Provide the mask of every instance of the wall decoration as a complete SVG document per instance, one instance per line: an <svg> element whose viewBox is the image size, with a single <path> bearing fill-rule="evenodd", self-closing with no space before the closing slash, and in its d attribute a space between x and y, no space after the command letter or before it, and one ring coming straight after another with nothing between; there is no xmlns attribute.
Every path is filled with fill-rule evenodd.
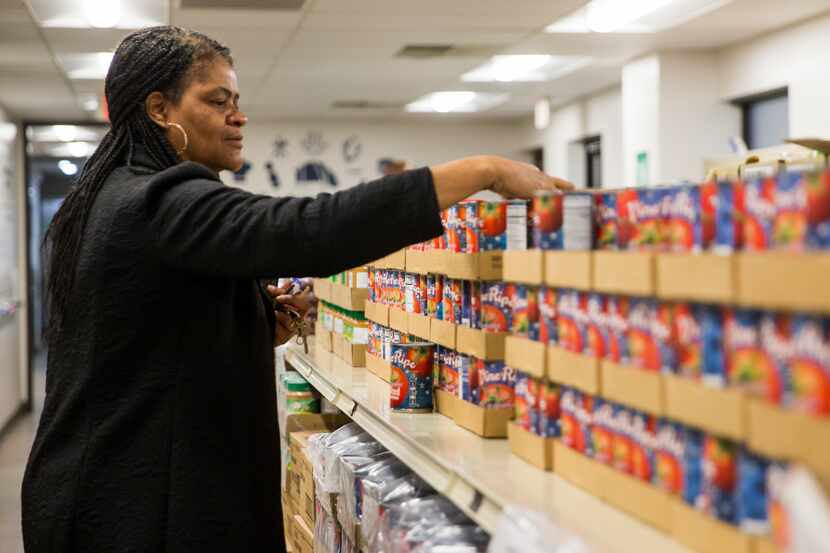
<svg viewBox="0 0 830 553"><path fill-rule="evenodd" d="M329 145L324 141L322 131L308 131L305 138L302 141L302 146L306 153L312 156L318 156L324 152Z"/></svg>
<svg viewBox="0 0 830 553"><path fill-rule="evenodd" d="M236 182L244 182L248 173L252 167L251 163L247 160L244 160L243 164L238 171L233 172L233 180Z"/></svg>
<svg viewBox="0 0 830 553"><path fill-rule="evenodd" d="M297 184L327 183L332 186L338 186L338 180L335 174L324 164L320 161L309 161L296 170L296 178Z"/></svg>
<svg viewBox="0 0 830 553"><path fill-rule="evenodd" d="M283 158L287 157L288 153L288 140L283 136L277 136L273 143L273 153L274 157L279 158Z"/></svg>
<svg viewBox="0 0 830 553"><path fill-rule="evenodd" d="M363 147L358 135L351 135L343 142L342 151L343 159L348 163L352 163L358 159L362 152Z"/></svg>
<svg viewBox="0 0 830 553"><path fill-rule="evenodd" d="M268 173L269 177L272 187L276 188L280 186L280 181L279 177L274 168L273 163L269 161L265 163L266 170Z"/></svg>

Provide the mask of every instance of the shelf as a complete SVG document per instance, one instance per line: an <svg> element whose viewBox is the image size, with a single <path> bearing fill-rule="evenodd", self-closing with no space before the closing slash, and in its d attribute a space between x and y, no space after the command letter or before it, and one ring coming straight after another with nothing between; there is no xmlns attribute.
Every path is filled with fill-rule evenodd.
<svg viewBox="0 0 830 553"><path fill-rule="evenodd" d="M517 250L505 251L503 255L503 279L508 282L513 282L534 285L541 285L544 279L544 251L536 249L529 250Z"/></svg>
<svg viewBox="0 0 830 553"><path fill-rule="evenodd" d="M287 359L328 399L334 398L337 405L357 423L409 466L439 492L445 495L488 532L494 532L503 507L514 504L549 515L554 523L583 537L596 553L692 553L677 541L583 491L557 475L537 469L511 453L507 440L483 439L457 426L448 418L438 414L414 415L391 413L378 392L388 385L364 369L354 369L330 354L315 347L311 339L311 352L307 355L294 345L287 347Z"/></svg>
<svg viewBox="0 0 830 553"><path fill-rule="evenodd" d="M657 296L664 299L675 300L688 300L719 303L727 303L734 302L736 295L736 273L734 256L707 254L678 254L659 254L656 260Z"/></svg>
<svg viewBox="0 0 830 553"><path fill-rule="evenodd" d="M825 283L830 270L830 255L823 253L780 253L769 252L754 254L741 254L737 256L737 302L743 306L792 311L801 311L830 313L830 287L818 283Z"/></svg>
<svg viewBox="0 0 830 553"><path fill-rule="evenodd" d="M655 254L646 252L631 252L597 251L593 253L593 262L592 289L601 292L627 294L638 296L653 296L655 292Z"/></svg>
<svg viewBox="0 0 830 553"><path fill-rule="evenodd" d="M589 251L546 251L545 256L545 283L550 286L565 288L571 288L583 290L590 290L592 285L592 278L594 262L594 254Z"/></svg>
<svg viewBox="0 0 830 553"><path fill-rule="evenodd" d="M402 249L395 252L368 264L371 267L379 269L384 269L405 270L406 264L406 249Z"/></svg>

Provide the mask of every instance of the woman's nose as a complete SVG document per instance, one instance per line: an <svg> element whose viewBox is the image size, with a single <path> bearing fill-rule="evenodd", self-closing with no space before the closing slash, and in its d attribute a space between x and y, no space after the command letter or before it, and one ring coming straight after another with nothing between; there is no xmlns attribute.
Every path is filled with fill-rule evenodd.
<svg viewBox="0 0 830 553"><path fill-rule="evenodd" d="M230 117L230 124L234 126L241 127L247 124L248 120L247 116L240 110L236 110Z"/></svg>

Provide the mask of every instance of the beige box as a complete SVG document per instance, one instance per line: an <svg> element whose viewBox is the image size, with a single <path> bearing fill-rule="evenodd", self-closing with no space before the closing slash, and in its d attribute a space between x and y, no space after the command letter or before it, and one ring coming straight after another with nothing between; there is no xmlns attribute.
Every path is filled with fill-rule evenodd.
<svg viewBox="0 0 830 553"><path fill-rule="evenodd" d="M409 313L408 316L408 332L424 340L429 340L430 334L430 318L421 314Z"/></svg>
<svg viewBox="0 0 830 553"><path fill-rule="evenodd" d="M281 500L282 504L284 537L286 542L286 550L289 552L294 552L295 548L293 544L293 538L294 530L293 526L294 518L294 512L290 501L284 494Z"/></svg>
<svg viewBox="0 0 830 553"><path fill-rule="evenodd" d="M368 301L365 302L365 318L383 326L389 326L389 307L385 305Z"/></svg>
<svg viewBox="0 0 830 553"><path fill-rule="evenodd" d="M753 553L783 553L776 545L773 541L768 538L755 538L753 545Z"/></svg>
<svg viewBox="0 0 830 553"><path fill-rule="evenodd" d="M401 249L383 258L384 268L390 269L401 270L405 270L406 264L406 249Z"/></svg>
<svg viewBox="0 0 830 553"><path fill-rule="evenodd" d="M313 278L314 288L314 293L318 299L325 301L332 302L332 295L331 288L333 284L330 280L322 278Z"/></svg>
<svg viewBox="0 0 830 553"><path fill-rule="evenodd" d="M740 390L712 388L682 377L664 374L665 410L667 416L678 421L719 435L737 440L743 440L746 436L746 402L744 394Z"/></svg>
<svg viewBox="0 0 830 553"><path fill-rule="evenodd" d="M343 348L341 358L352 367L361 368L366 366L366 350L367 346L364 344L352 344L344 339Z"/></svg>
<svg viewBox="0 0 830 553"><path fill-rule="evenodd" d="M636 367L622 365L605 360L601 364L601 380L603 397L655 415L663 415L665 410L664 382L659 373L645 370Z"/></svg>
<svg viewBox="0 0 830 553"><path fill-rule="evenodd" d="M300 515L308 528L313 529L315 526L316 513L315 506L315 497L313 493L310 495L304 493L301 497L299 501L301 509Z"/></svg>
<svg viewBox="0 0 830 553"><path fill-rule="evenodd" d="M339 358L343 358L345 349L346 343L345 339L342 334L338 334L333 332L332 335L332 353Z"/></svg>
<svg viewBox="0 0 830 553"><path fill-rule="evenodd" d="M314 534L305 520L299 514L295 514L294 519L294 543L298 553L314 553Z"/></svg>
<svg viewBox="0 0 830 553"><path fill-rule="evenodd" d="M783 409L759 399L748 399L749 410L748 431L748 444L753 451L774 458L800 461L812 470L827 490L830 490L830 419Z"/></svg>
<svg viewBox="0 0 830 553"><path fill-rule="evenodd" d="M485 408L457 398L454 406L455 414L453 418L458 425L484 438L507 438L507 425L514 416L514 407L496 408Z"/></svg>
<svg viewBox="0 0 830 553"><path fill-rule="evenodd" d="M470 280L502 280L503 251L490 251L470 254L450 252L443 252L441 267L444 274L451 278Z"/></svg>
<svg viewBox="0 0 830 553"><path fill-rule="evenodd" d="M512 453L534 466L543 470L549 471L553 470L553 450L554 438L546 438L525 430L514 422L508 424L508 439L510 447Z"/></svg>
<svg viewBox="0 0 830 553"><path fill-rule="evenodd" d="M586 491L598 497L602 497L604 481L603 477L605 474L601 469L605 467L580 453L568 447L557 438L554 442L553 456L554 460L553 468L555 473Z"/></svg>
<svg viewBox="0 0 830 553"><path fill-rule="evenodd" d="M368 289L360 288L351 288L341 284L332 283L332 303L348 310L357 311L364 311L366 302L368 298Z"/></svg>
<svg viewBox="0 0 830 553"><path fill-rule="evenodd" d="M661 254L656 256L656 284L658 297L666 299L726 303L734 303L736 296L736 265L734 256L728 255L700 254Z"/></svg>
<svg viewBox="0 0 830 553"><path fill-rule="evenodd" d="M526 283L524 284L538 285L542 284L544 279L544 251L536 249L529 250L510 250L503 252L503 280L507 282Z"/></svg>
<svg viewBox="0 0 830 553"><path fill-rule="evenodd" d="M672 512L671 504L675 499L664 491L644 481L616 470L609 466L593 461L599 465L598 469L602 475L603 485L602 496L605 501L621 510L630 514L648 524L665 532L670 532L672 528Z"/></svg>
<svg viewBox="0 0 830 553"><path fill-rule="evenodd" d="M740 305L773 309L830 313L830 286L824 285L830 273L830 255L823 253L778 253L768 252L753 254L747 253L737 255L737 298Z"/></svg>
<svg viewBox="0 0 830 553"><path fill-rule="evenodd" d="M457 403L461 401L458 397L438 388L434 389L435 408L437 412L451 419L455 420L457 413Z"/></svg>
<svg viewBox="0 0 830 553"><path fill-rule="evenodd" d="M433 251L422 251L410 249L406 251L406 272L421 274L435 273L441 266L436 266L437 256L435 256Z"/></svg>
<svg viewBox="0 0 830 553"><path fill-rule="evenodd" d="M671 501L671 513L670 517L672 526L671 534L681 543L693 550L700 553L751 553L752 540L750 536L741 532L735 527L718 520L689 506L679 499L675 498Z"/></svg>
<svg viewBox="0 0 830 553"><path fill-rule="evenodd" d="M544 378L546 371L546 347L544 343L517 336L508 336L505 340L505 363L509 366L538 378Z"/></svg>
<svg viewBox="0 0 830 553"><path fill-rule="evenodd" d="M652 296L655 292L655 266L654 253L601 251L594 252L593 281L592 289L602 292L628 294L639 296Z"/></svg>
<svg viewBox="0 0 830 553"><path fill-rule="evenodd" d="M291 414L286 417L285 432L290 438L291 433L303 431L328 432L335 430L340 427L349 422L349 418L342 414Z"/></svg>
<svg viewBox="0 0 830 553"><path fill-rule="evenodd" d="M456 345L456 325L448 322L435 319L430 320L430 341L449 348L455 349Z"/></svg>
<svg viewBox="0 0 830 553"><path fill-rule="evenodd" d="M601 389L601 380L599 359L589 356L570 352L556 346L547 346L547 376L554 382L576 388L590 394L599 394Z"/></svg>
<svg viewBox="0 0 830 553"><path fill-rule="evenodd" d="M463 326L458 326L456 330L456 348L459 352L474 356L480 359L489 360L501 360L505 358L505 341L508 333L496 333L488 332Z"/></svg>
<svg viewBox="0 0 830 553"><path fill-rule="evenodd" d="M322 348L324 351L331 352L333 351L333 343L332 332L326 329L322 322L319 319L315 324L315 341L316 347Z"/></svg>
<svg viewBox="0 0 830 553"><path fill-rule="evenodd" d="M408 314L404 311L395 307L389 307L389 327L390 327L400 332L408 333Z"/></svg>
<svg viewBox="0 0 830 553"><path fill-rule="evenodd" d="M590 290L592 285L593 264L593 252L585 251L546 251L545 256L545 283L551 286L567 288L574 288L584 290Z"/></svg>
<svg viewBox="0 0 830 553"><path fill-rule="evenodd" d="M390 364L383 359L374 355L366 353L366 369L378 376L385 381L389 382L391 378L391 371Z"/></svg>

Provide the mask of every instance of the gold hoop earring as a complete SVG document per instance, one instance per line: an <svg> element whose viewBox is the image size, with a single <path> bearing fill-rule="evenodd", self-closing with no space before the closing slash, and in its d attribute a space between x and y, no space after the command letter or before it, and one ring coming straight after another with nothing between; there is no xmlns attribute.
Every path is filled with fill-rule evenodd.
<svg viewBox="0 0 830 553"><path fill-rule="evenodd" d="M178 129L182 133L184 141L184 144L182 148L176 151L176 155L180 156L186 151L189 143L188 136L186 132L180 124L176 123L168 123L168 128L174 127Z"/></svg>

